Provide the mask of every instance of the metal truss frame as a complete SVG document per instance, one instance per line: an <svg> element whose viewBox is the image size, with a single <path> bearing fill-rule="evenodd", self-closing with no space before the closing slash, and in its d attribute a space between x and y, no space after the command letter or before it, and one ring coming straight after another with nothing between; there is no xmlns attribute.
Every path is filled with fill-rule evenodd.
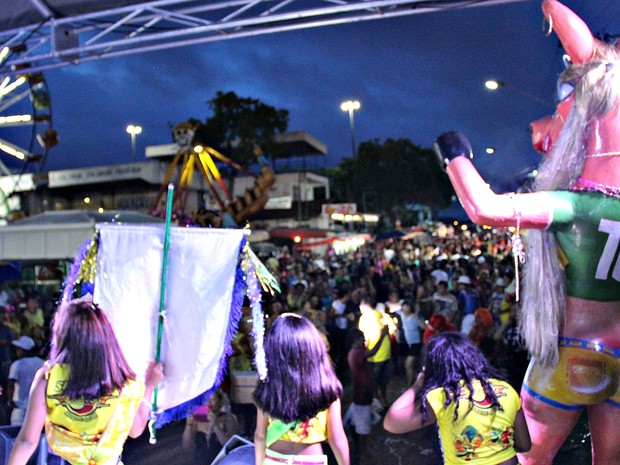
<svg viewBox="0 0 620 465"><path fill-rule="evenodd" d="M132 5L60 18L55 16L44 0L29 0L35 9L46 19L37 24L0 32L0 50L7 46L10 53L0 59L0 75L12 75L36 72L100 59L229 39L315 27L433 12L441 10L513 3L527 0L232 0L223 1L203 0L162 0L143 2Z"/></svg>

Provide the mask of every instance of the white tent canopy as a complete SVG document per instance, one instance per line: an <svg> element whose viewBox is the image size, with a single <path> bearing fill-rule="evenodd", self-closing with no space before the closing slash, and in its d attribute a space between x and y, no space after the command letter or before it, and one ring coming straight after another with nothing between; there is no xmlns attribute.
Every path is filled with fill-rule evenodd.
<svg viewBox="0 0 620 465"><path fill-rule="evenodd" d="M148 215L132 211L108 211L101 213L96 211L68 210L66 211L48 211L25 219L0 228L0 261L40 261L73 259L79 248L94 234L97 223L159 223L163 221Z"/></svg>

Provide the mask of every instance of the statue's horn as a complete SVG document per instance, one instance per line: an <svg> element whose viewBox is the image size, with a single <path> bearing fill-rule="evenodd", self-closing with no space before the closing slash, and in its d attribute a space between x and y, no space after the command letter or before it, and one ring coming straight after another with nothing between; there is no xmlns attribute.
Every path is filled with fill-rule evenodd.
<svg viewBox="0 0 620 465"><path fill-rule="evenodd" d="M583 20L567 7L555 0L544 0L542 4L542 9L546 20L551 28L555 31L572 62L576 64L582 64L587 62L593 58L596 45L596 41L588 27Z"/></svg>

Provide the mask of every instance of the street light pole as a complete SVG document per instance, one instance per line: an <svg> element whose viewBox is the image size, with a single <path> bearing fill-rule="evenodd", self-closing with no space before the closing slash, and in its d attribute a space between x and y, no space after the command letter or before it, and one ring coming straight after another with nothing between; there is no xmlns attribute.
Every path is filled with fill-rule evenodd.
<svg viewBox="0 0 620 465"><path fill-rule="evenodd" d="M555 109L555 106L539 97L526 90L525 90L506 82L497 80L487 80L484 84L486 88L492 91L495 91L501 87L504 87L520 95L530 99L546 107Z"/></svg>
<svg viewBox="0 0 620 465"><path fill-rule="evenodd" d="M136 136L142 132L142 127L138 125L135 125L131 124L126 127L126 131L130 136L131 140L132 158L132 162L136 160Z"/></svg>
<svg viewBox="0 0 620 465"><path fill-rule="evenodd" d="M351 135L352 145L352 157L355 158L356 154L355 132L354 129L354 111L359 110L361 105L359 101L355 100L353 101L349 100L342 103L340 107L342 111L348 112Z"/></svg>

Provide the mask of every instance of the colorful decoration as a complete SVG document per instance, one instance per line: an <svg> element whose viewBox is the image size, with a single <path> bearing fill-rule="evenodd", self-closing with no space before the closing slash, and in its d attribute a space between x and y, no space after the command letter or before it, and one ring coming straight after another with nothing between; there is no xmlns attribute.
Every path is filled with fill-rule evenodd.
<svg viewBox="0 0 620 465"><path fill-rule="evenodd" d="M566 70L559 78L557 111L554 115L532 123L532 140L535 147L546 155L538 171L531 193L495 195L477 172L471 160L471 146L465 137L457 133L446 133L437 139L436 150L464 207L472 220L481 225L525 228L524 245L526 255L520 322L532 359L521 395L533 445L530 451L519 456L523 465L550 464L580 416L583 409L587 409L592 437L592 454L597 463L616 463L620 454L620 430L611 426L620 423L619 377L615 368L620 352L620 261L617 256L620 233L620 58L619 48L595 39L586 24L569 9L556 0L542 0L542 10L550 33L555 30L567 54ZM516 256L520 265L522 256Z"/></svg>
<svg viewBox="0 0 620 465"><path fill-rule="evenodd" d="M247 246L246 250L249 260L253 266L256 276L264 291L274 295L281 292L277 279L269 272L267 268L260 260L249 246Z"/></svg>
<svg viewBox="0 0 620 465"><path fill-rule="evenodd" d="M254 254L246 244L244 248L244 258L242 263L252 312L252 320L253 322L252 331L255 348L255 364L259 378L262 380L266 379L267 371L265 355L263 344L264 336L264 319L260 302L261 298L261 291L259 285L259 279L256 272L255 266L255 262L252 257Z"/></svg>

